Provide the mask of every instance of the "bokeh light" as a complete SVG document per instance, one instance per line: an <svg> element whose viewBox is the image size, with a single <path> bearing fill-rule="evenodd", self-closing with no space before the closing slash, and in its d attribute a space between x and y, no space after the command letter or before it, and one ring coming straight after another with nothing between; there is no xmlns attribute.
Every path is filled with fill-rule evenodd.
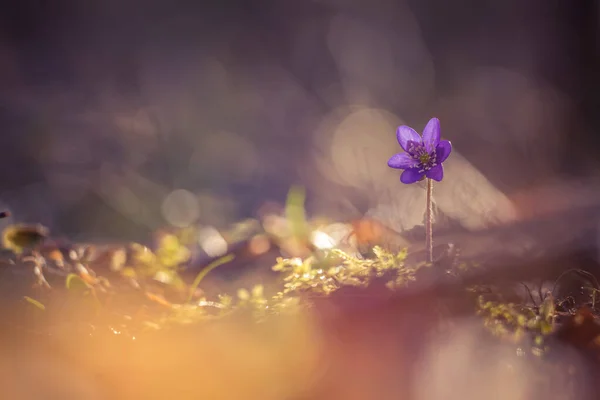
<svg viewBox="0 0 600 400"><path fill-rule="evenodd" d="M200 214L200 209L197 197L192 193L183 189L179 189L172 192L163 200L162 209L163 215L166 221L173 226L180 228L187 227L196 222Z"/></svg>

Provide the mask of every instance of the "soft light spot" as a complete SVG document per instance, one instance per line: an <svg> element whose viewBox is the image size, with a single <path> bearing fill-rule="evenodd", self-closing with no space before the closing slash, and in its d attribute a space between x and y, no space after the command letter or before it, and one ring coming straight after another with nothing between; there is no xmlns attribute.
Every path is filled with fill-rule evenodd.
<svg viewBox="0 0 600 400"><path fill-rule="evenodd" d="M159 282L167 284L172 282L172 275L167 272L167 271L162 270L157 272L154 276L154 280L158 281Z"/></svg>
<svg viewBox="0 0 600 400"><path fill-rule="evenodd" d="M113 333L113 334L118 335L122 334L121 333L121 332L117 330L112 327L110 327L110 328Z"/></svg>
<svg viewBox="0 0 600 400"><path fill-rule="evenodd" d="M394 133L397 126L402 124L401 120L389 112L380 109L359 107L361 108L341 109L337 110L324 120L317 129L314 136L315 151L314 155L319 170L323 176L330 180L340 184L360 188L378 186L382 183L394 178L394 171L390 170L385 161L393 155L397 142Z"/></svg>
<svg viewBox="0 0 600 400"><path fill-rule="evenodd" d="M334 239L325 233L320 231L314 231L311 235L311 241L317 248L322 249L329 249L333 248L336 244Z"/></svg>
<svg viewBox="0 0 600 400"><path fill-rule="evenodd" d="M434 73L432 60L421 37L418 24L410 9L399 6L403 11L394 14L394 25L385 27L368 22L364 19L354 17L346 13L340 13L331 18L326 38L326 43L339 71L341 85L347 102L353 104L375 104L383 97L395 92L410 93L412 96L396 96L395 100L400 108L405 105L417 106L426 102L433 89Z"/></svg>
<svg viewBox="0 0 600 400"><path fill-rule="evenodd" d="M303 265L303 262L301 258L297 257L294 258L290 260L290 265L301 266Z"/></svg>
<svg viewBox="0 0 600 400"><path fill-rule="evenodd" d="M525 355L525 351L521 348L520 347L516 349L516 352L517 356L522 357Z"/></svg>
<svg viewBox="0 0 600 400"><path fill-rule="evenodd" d="M192 193L183 189L178 189L167 195L162 204L162 212L165 219L168 223L176 227L182 228L190 225L198 219L200 212L198 198Z"/></svg>
<svg viewBox="0 0 600 400"><path fill-rule="evenodd" d="M271 245L269 240L266 235L256 235L250 239L248 245L248 249L250 253L256 255L260 255L266 253L270 249Z"/></svg>
<svg viewBox="0 0 600 400"><path fill-rule="evenodd" d="M218 230L213 227L204 227L198 232L199 244L206 254L211 257L217 257L223 255L227 252L228 248L228 243L219 232Z"/></svg>

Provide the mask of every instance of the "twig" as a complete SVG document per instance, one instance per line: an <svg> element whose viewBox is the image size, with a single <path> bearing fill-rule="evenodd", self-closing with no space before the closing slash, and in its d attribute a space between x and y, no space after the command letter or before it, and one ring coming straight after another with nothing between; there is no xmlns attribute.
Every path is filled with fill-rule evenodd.
<svg viewBox="0 0 600 400"><path fill-rule="evenodd" d="M577 273L591 280L596 290L600 290L600 285L598 281L594 275L584 270L575 268L573 269L569 269L563 272L555 281L551 292L554 297L555 293L555 290L560 280L565 276L570 273Z"/></svg>
<svg viewBox="0 0 600 400"><path fill-rule="evenodd" d="M520 282L521 284L526 290L531 300L534 307L537 307L537 304L534 298L530 289L525 283L521 282Z"/></svg>

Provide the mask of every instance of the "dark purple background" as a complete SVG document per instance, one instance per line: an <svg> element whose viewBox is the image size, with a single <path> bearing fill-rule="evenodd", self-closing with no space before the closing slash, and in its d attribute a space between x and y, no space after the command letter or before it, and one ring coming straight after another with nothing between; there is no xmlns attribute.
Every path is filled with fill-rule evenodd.
<svg viewBox="0 0 600 400"><path fill-rule="evenodd" d="M157 107L153 101L163 93L156 89L148 96L147 83L159 76L167 81L193 69L205 58L217 59L229 72L231 86L242 85L243 76L269 83L268 65L282 69L311 100L309 105L260 112L229 110L231 97L218 96L210 78L197 84L196 110L202 117L203 127L176 126L167 120L155 121L161 131L170 133L134 167L148 179L171 188L204 189L233 199L238 205L236 217L250 215L265 199L283 200L289 186L300 180L296 167L310 149L310 137L304 133L304 119L317 119L334 109L336 101L324 99L323 89L340 84L340 73L327 46L326 36L331 19L340 13L380 31L392 44L401 39L402 15L411 12L434 67L435 99L454 94L479 67L502 66L549 84L569 100L570 108L564 111L566 144L560 155L560 173L585 174L598 165L599 91L599 13L597 1L508 0L502 1L460 0L412 0L401 6L390 0L356 1L176 1L156 0L57 1L21 0L5 7L0 15L0 124L3 140L0 173L0 198L15 214L15 219L48 224L58 233L75 235L82 230L99 236L139 238L149 231L106 204L93 190L102 163L109 161L116 174L129 165L137 147L124 145L114 128L101 116L146 107ZM193 149L181 138L192 137L200 147L206 131L216 129L243 130L243 136L255 144L261 158L270 159L259 178L235 181L210 170L190 174L182 173ZM529 180L506 182L475 139L477 132L452 137L455 147L503 191L528 186ZM408 122L420 124L439 108L427 109L404 100L409 94L379 88L375 95L377 106L401 115ZM88 184L74 200L65 201L60 194L64 188L48 181L48 173L79 174ZM44 154L55 137L62 143L78 143L72 152L89 154L77 162L77 155ZM447 118L446 132L468 132L464 118ZM405 49L402 62L411 63L411 49ZM160 212L155 201L149 211ZM266 103L278 104L276 95ZM92 114L89 120L74 117ZM149 79L145 74L149 67L153 71ZM296 40L301 29L303 41ZM417 72L422 65L410 66ZM337 105L345 104L338 95Z"/></svg>

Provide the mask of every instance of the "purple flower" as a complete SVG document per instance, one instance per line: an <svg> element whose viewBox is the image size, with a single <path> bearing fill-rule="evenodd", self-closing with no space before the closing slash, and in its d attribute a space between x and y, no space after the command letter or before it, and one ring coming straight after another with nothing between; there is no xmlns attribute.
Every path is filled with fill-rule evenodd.
<svg viewBox="0 0 600 400"><path fill-rule="evenodd" d="M438 181L443 179L443 163L447 158L451 152L452 148L450 141L444 140L440 140L440 123L438 118L432 118L427 124L424 129L422 138L414 129L407 126L400 126L397 130L397 139L400 145L405 152L396 154L389 159L388 164L389 167L404 170L400 178L401 182L407 184L414 183L421 180L425 177Z"/></svg>

